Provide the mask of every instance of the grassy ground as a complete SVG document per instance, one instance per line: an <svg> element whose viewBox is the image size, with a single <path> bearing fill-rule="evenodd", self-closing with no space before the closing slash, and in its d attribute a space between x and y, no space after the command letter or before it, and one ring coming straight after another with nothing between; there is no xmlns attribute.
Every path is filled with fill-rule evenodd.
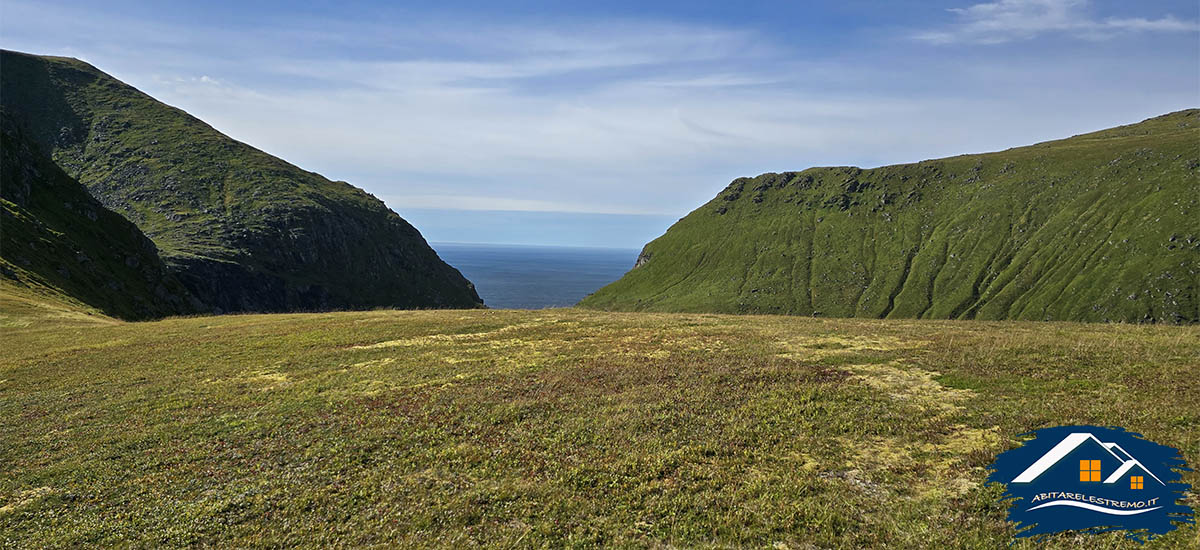
<svg viewBox="0 0 1200 550"><path fill-rule="evenodd" d="M0 466L0 546L25 547L112 545L151 547L209 544L228 547L373 545L526 547L591 546L835 548L886 547L999 548L1013 536L995 487L981 486L987 464L1022 432L1051 424L1118 424L1180 449L1191 465L1200 464L1200 328L1053 323L847 320L683 314L607 313L573 309L538 311L392 311L178 318L149 323L119 323L0 292ZM1133 548L1121 535L1066 536L1050 540L1049 548ZM1146 548L1196 548L1200 537L1190 526L1152 542Z"/></svg>

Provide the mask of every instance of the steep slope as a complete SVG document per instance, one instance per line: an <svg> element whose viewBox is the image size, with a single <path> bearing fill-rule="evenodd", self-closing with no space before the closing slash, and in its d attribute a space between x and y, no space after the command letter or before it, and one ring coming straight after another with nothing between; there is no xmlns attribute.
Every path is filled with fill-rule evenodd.
<svg viewBox="0 0 1200 550"><path fill-rule="evenodd" d="M633 271L581 302L586 307L623 310L749 312L831 316L1067 320L1181 323L1200 321L1200 110L1192 109L1121 127L1017 149L870 169L832 167L738 179L708 203L688 215L645 248Z"/></svg>
<svg viewBox="0 0 1200 550"><path fill-rule="evenodd" d="M0 109L0 276L35 293L51 296L62 294L110 315L127 319L143 319L202 311L200 303L192 297L179 281L169 274L159 258L154 244L131 223L97 202L82 185L65 174L29 140L4 111Z"/></svg>
<svg viewBox="0 0 1200 550"><path fill-rule="evenodd" d="M478 307L481 303L472 285L438 257L415 229L374 197L346 183L331 181L229 138L184 112L165 105L79 60L36 56L6 51L0 54L0 103L67 174L84 184L103 204L129 219L157 244L166 263L194 295L218 311L271 311L378 307Z"/></svg>

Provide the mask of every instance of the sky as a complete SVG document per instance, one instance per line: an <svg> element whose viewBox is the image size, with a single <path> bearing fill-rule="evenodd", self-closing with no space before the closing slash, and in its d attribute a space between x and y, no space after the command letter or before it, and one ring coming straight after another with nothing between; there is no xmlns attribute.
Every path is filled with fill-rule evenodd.
<svg viewBox="0 0 1200 550"><path fill-rule="evenodd" d="M1182 1L1029 0L776 2L634 1L578 2L229 2L1 0L0 48L79 58L157 98L197 116L224 133L331 179L349 181L382 199L434 242L477 242L639 248L738 177L831 165L877 166L1014 147L1137 121L1200 104L1200 2Z"/></svg>

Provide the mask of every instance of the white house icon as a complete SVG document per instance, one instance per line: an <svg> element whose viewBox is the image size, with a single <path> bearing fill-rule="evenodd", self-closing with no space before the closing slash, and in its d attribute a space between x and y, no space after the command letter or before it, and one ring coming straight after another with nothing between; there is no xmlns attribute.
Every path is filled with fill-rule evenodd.
<svg viewBox="0 0 1200 550"><path fill-rule="evenodd" d="M1106 484L1114 484L1124 476L1137 468L1163 485L1166 485L1141 463L1117 444L1102 442L1090 433L1071 433L1031 465L1013 480L1012 483L1030 483L1067 456L1086 443L1093 442L1122 464L1112 473L1102 481Z"/></svg>

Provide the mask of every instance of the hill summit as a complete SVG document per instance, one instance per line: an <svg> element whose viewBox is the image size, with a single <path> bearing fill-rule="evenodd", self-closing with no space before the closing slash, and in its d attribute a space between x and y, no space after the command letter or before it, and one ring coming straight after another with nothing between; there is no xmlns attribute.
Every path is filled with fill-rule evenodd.
<svg viewBox="0 0 1200 550"><path fill-rule="evenodd" d="M620 310L753 313L889 318L1061 320L1192 323L1200 318L1200 110L1190 109L1111 129L1015 149L875 168L825 167L736 179L715 198L676 223L662 236L646 245L633 270L580 303L586 307Z"/></svg>

